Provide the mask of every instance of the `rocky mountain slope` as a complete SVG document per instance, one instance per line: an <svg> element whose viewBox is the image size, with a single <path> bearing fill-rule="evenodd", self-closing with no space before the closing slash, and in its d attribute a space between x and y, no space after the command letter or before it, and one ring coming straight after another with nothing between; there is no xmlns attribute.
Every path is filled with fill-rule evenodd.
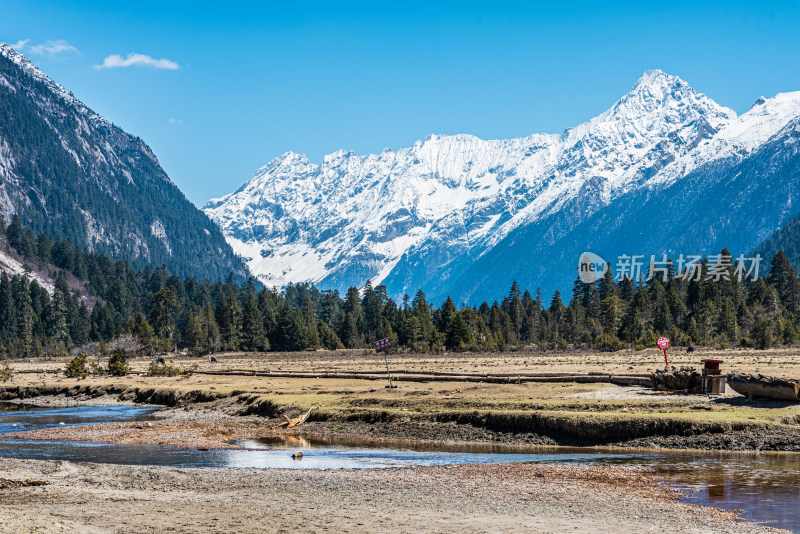
<svg viewBox="0 0 800 534"><path fill-rule="evenodd" d="M24 225L38 232L45 232L55 239L69 238L72 242L115 258L128 258L137 266L165 264L175 273L203 278L224 278L231 270L242 275L247 271L215 225L189 202L164 172L154 154L142 140L126 133L97 114L44 74L10 46L0 43L0 215L7 219L18 212Z"/></svg>
<svg viewBox="0 0 800 534"><path fill-rule="evenodd" d="M308 281L338 289L366 282L384 283L395 297L421 288L439 299L449 293L458 303L500 296L516 278L523 287L566 290L571 286L580 252L592 249L613 263L619 254L708 254L725 247L746 253L798 211L797 120L800 115L800 93L788 93L757 101L742 117L697 92L681 79L656 70L646 72L629 92L604 113L559 135L540 134L518 139L485 141L469 135L431 136L406 149L362 156L342 151L326 156L318 166L300 154L286 153L261 168L237 191L208 203L203 210L219 224L234 249L245 258L252 271L268 284Z"/></svg>

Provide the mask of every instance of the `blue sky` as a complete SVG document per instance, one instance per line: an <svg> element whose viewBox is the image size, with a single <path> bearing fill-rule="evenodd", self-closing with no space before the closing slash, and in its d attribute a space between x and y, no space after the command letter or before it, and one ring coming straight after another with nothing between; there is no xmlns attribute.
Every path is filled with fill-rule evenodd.
<svg viewBox="0 0 800 534"><path fill-rule="evenodd" d="M469 133L484 138L509 138L539 132L559 132L600 113L631 88L644 69L657 68L679 76L720 103L743 113L759 96L800 89L800 8L796 3L760 2L617 3L613 8L598 2L545 3L461 2L268 3L11 1L0 0L0 40L10 43L25 42L21 49L44 71L95 110L150 145L175 183L199 206L238 187L257 168L287 150L301 152L317 163L323 155L342 148L364 153L405 147L429 134Z"/></svg>

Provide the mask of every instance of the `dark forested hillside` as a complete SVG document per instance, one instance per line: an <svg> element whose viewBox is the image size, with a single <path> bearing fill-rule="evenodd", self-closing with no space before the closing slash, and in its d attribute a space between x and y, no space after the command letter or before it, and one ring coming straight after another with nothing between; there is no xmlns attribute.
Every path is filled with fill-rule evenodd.
<svg viewBox="0 0 800 534"><path fill-rule="evenodd" d="M69 239L73 244L117 258L126 258L136 267L166 264L174 273L201 278L220 279L232 271L244 278L246 270L212 222L190 203L166 175L154 155L143 141L124 132L93 112L33 66L28 60L6 45L0 44L0 216L9 221L12 214L18 214L26 226L59 239Z"/></svg>
<svg viewBox="0 0 800 534"><path fill-rule="evenodd" d="M800 215L793 218L782 227L765 240L755 249L754 254L759 254L763 257L770 258L775 255L778 251L783 251L786 256L795 269L800 269Z"/></svg>
<svg viewBox="0 0 800 534"><path fill-rule="evenodd" d="M325 347L330 349L367 347L375 340L390 337L395 347L413 351L460 350L497 351L532 345L554 349L582 346L606 351L654 346L657 336L668 335L676 345L703 344L765 348L799 341L800 279L782 251L773 256L767 278L740 277L741 269L725 249L711 263L704 259L695 271L676 271L671 263L662 273L636 282L626 277L617 282L610 272L596 283L575 282L570 300L558 292L546 303L538 290L532 294L514 282L507 294L478 306L458 308L449 297L438 307L429 301L421 290L397 303L387 296L386 286L351 288L343 295L306 284L290 285L282 292L259 287L253 279L236 284L232 275L224 282L202 282L170 273L166 267L136 271L127 260L113 261L106 256L24 229L16 215L8 227L0 223L0 255L12 250L28 265L26 271L49 272L53 288L49 291L25 273L0 275L0 355L31 356L46 352L59 354L94 341L99 347L122 346L124 350L149 354L183 347L198 355L222 351L290 351Z"/></svg>

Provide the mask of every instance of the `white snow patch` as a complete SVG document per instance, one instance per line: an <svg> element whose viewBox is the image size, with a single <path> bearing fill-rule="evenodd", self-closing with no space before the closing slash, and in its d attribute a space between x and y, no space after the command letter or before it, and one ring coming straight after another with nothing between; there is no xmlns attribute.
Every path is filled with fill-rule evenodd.
<svg viewBox="0 0 800 534"><path fill-rule="evenodd" d="M9 197L4 183L0 183L0 215L6 222L10 222L12 217L15 212L16 214L16 209L13 203Z"/></svg>
<svg viewBox="0 0 800 534"><path fill-rule="evenodd" d="M162 241L170 255L172 254L172 250L169 242L165 228L160 220L156 219L151 225L151 231L152 235Z"/></svg>
<svg viewBox="0 0 800 534"><path fill-rule="evenodd" d="M10 255L0 248L0 271L5 272L10 277L16 275L20 275L24 276L30 280L34 280L51 294L54 292L54 286L50 281L29 269L26 269L25 265Z"/></svg>
<svg viewBox="0 0 800 534"><path fill-rule="evenodd" d="M0 178L11 178L13 175L12 170L15 165L15 161L11 153L11 147L5 138L0 137Z"/></svg>
<svg viewBox="0 0 800 534"><path fill-rule="evenodd" d="M9 89L12 93L16 93L17 89L1 74L0 75L0 85Z"/></svg>

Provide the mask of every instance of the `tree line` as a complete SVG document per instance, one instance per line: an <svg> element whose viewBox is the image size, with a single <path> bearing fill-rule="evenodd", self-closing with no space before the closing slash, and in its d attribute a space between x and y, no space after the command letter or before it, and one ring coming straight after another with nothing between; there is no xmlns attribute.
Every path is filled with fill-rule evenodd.
<svg viewBox="0 0 800 534"><path fill-rule="evenodd" d="M67 240L57 241L23 228L16 215L8 226L0 222L0 246L15 250L29 270L47 274L55 282L52 293L27 276L0 274L0 354L13 357L60 354L91 343L124 345L127 351L151 354L184 348L197 355L225 351L292 351L321 348L333 349L369 347L374 340L391 338L394 346L413 351L460 350L490 351L511 350L531 344L552 350L577 346L607 351L654 346L658 336L667 335L675 345L706 344L763 348L797 342L800 313L800 279L783 252L775 253L767 278L741 281L733 274L735 264L727 250L722 250L730 275L710 281L708 260L701 262L699 277L678 277L671 271L667 279L614 280L610 268L598 282L589 284L576 280L568 303L558 290L547 303L539 290L522 290L515 281L503 299L474 306L457 306L449 296L439 308L428 301L422 289L398 302L388 296L386 286L366 283L362 290L352 287L342 294L334 290L321 290L310 284L289 285L281 291L260 286L253 278L239 284L231 274L226 281L200 281L171 274L165 266L135 271L126 260L113 261L103 254L84 251Z"/></svg>

